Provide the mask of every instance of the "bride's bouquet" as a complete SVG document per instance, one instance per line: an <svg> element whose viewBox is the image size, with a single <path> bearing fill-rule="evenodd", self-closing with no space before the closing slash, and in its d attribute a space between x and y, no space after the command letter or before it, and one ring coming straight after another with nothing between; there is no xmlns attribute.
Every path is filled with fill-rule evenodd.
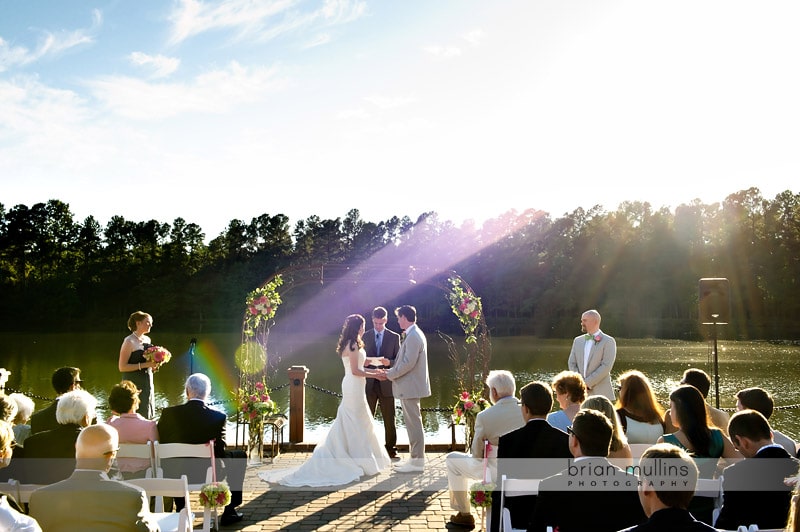
<svg viewBox="0 0 800 532"><path fill-rule="evenodd" d="M166 348L159 346L151 346L145 350L143 355L145 359L149 361L154 361L163 364L169 362L172 356L170 352ZM158 370L154 368L154 372Z"/></svg>

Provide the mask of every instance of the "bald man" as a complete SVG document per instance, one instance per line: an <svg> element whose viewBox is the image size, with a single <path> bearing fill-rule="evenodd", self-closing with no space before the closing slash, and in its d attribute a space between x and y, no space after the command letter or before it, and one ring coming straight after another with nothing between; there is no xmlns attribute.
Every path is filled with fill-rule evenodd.
<svg viewBox="0 0 800 532"><path fill-rule="evenodd" d="M148 510L148 501L144 491L137 486L109 479L107 475L118 450L119 444L117 430L106 424L88 426L81 431L76 442L76 468L69 478L36 490L30 497L30 513L39 523L44 531L52 532L69 532L77 530L97 530L142 531L156 532L160 530Z"/></svg>

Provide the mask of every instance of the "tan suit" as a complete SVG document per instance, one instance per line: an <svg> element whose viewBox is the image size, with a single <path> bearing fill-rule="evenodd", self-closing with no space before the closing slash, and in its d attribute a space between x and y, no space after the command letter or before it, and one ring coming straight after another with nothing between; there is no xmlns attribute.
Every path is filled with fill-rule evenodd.
<svg viewBox="0 0 800 532"><path fill-rule="evenodd" d="M420 404L420 398L431 396L431 391L427 359L427 339L417 325L413 323L405 332L406 336L402 343L392 368L386 371L386 377L392 382L393 396L400 399L408 436L411 461L418 466L423 465L425 456L424 435Z"/></svg>
<svg viewBox="0 0 800 532"><path fill-rule="evenodd" d="M587 340L585 335L580 335L574 339L568 362L568 370L580 373L583 377L587 387L588 395L604 395L614 403L615 397L610 375L616 356L616 343L614 338L600 331L601 337L600 341L596 342L592 339ZM593 342L589 354L588 364L585 364L585 346L587 341Z"/></svg>
<svg viewBox="0 0 800 532"><path fill-rule="evenodd" d="M156 532L159 528L148 511L149 504L144 491L140 488L130 484L109 479L104 472L96 470L77 470L67 479L38 489L32 493L30 501L30 513L37 521L45 532L109 532L113 531Z"/></svg>
<svg viewBox="0 0 800 532"><path fill-rule="evenodd" d="M472 443L471 454L452 452L447 455L446 462L450 500L451 508L463 513L471 512L468 497L468 484L470 480L482 480L483 472L484 440L489 440L491 447L487 468L493 482L496 476L497 447L500 437L524 426L525 422L515 396L509 396L500 399L491 407L481 412L476 416L475 433Z"/></svg>

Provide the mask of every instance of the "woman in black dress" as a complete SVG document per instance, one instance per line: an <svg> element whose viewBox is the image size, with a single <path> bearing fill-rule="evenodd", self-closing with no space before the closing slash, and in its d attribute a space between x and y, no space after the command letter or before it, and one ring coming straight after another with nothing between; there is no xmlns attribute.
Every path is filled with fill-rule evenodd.
<svg viewBox="0 0 800 532"><path fill-rule="evenodd" d="M124 380L131 380L141 391L138 413L148 419L153 419L155 415L155 404L153 384L153 371L159 367L160 363L153 361L149 361L144 358L144 351L152 345L148 334L153 324L153 318L148 314L140 310L131 314L128 321L128 328L133 332L124 339L120 351L118 366Z"/></svg>

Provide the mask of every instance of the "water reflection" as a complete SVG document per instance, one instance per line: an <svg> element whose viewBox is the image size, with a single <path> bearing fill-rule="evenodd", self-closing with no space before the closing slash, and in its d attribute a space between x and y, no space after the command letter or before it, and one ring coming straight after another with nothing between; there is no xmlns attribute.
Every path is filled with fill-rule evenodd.
<svg viewBox="0 0 800 532"><path fill-rule="evenodd" d="M121 377L116 369L119 347L124 333L114 334L0 334L0 365L13 371L8 386L32 395L40 408L53 396L50 377L56 367L71 365L81 367L85 388L99 398L102 409L109 390ZM273 397L288 410L287 368L293 365L304 365L309 368L308 383L315 386L306 388L306 440L315 441L324 434L336 414L340 398L317 388L339 393L343 374L341 362L334 351L336 336L324 337L307 346L307 339L273 335L269 348ZM232 396L238 382L232 356L240 341L240 335L222 334L199 337L194 357L189 356L190 335L153 332L152 339L172 351L174 358L155 375L156 409L183 402L183 383L190 370L207 373L213 382L212 399L217 409L234 411ZM769 390L775 398L777 406L800 404L800 390L796 385L796 375L800 374L800 347L773 345L761 342L719 342L720 404L721 408L734 408L736 390L758 385ZM675 341L618 339L619 351L613 376L634 368L648 374L658 396L666 406L668 394L677 384L683 371L689 367L700 367L712 375L711 346L706 343ZM494 351L492 368L512 370L519 385L534 380L547 380L566 367L571 340L541 340L529 337L492 339ZM445 346L435 334L428 334L430 372L433 396L422 401L423 409L445 408L452 403L457 392L452 366ZM446 413L427 411L424 416L426 434L434 441L450 441ZM776 428L796 438L800 435L799 409L776 410L770 421ZM405 430L398 430L399 437L405 437ZM397 427L403 427L400 415Z"/></svg>

